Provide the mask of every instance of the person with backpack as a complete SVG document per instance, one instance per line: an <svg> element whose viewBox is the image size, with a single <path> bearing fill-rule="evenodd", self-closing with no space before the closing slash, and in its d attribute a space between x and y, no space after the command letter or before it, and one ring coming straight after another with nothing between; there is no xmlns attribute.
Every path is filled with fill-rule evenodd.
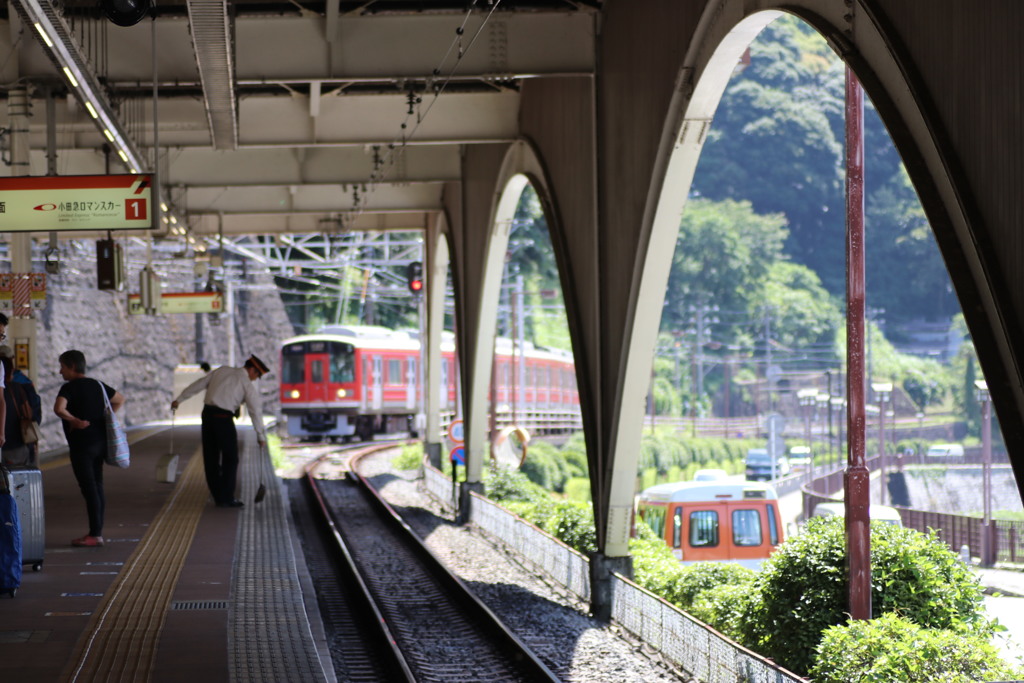
<svg viewBox="0 0 1024 683"><path fill-rule="evenodd" d="M35 453L38 438L37 420L33 414L32 404L33 399L38 402L39 398L30 382L26 385L15 381L13 360L0 354L0 363L5 380L4 397L7 407L4 429L5 442L2 451L2 463L9 467L20 467L37 468Z"/></svg>

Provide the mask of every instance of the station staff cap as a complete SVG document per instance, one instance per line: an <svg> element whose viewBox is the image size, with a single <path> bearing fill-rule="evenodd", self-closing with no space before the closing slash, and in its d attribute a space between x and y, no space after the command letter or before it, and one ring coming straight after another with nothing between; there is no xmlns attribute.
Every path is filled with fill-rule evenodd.
<svg viewBox="0 0 1024 683"><path fill-rule="evenodd" d="M264 362L254 355L250 355L247 363L256 368L260 376L266 375L270 371L268 367Z"/></svg>

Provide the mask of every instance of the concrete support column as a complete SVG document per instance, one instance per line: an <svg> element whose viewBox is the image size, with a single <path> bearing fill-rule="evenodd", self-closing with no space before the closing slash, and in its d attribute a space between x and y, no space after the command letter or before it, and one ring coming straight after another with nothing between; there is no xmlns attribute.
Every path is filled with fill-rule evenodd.
<svg viewBox="0 0 1024 683"><path fill-rule="evenodd" d="M12 176L30 176L30 153L28 131L31 114L31 105L27 89L23 87L12 89L8 94L8 111L10 134ZM38 379L37 336L37 326L35 318L17 318L12 314L7 332L8 337L5 343L17 351L21 349L27 349L28 365L20 368L34 381ZM11 233L9 247L13 272L18 273L32 272L32 240L31 233ZM23 316L25 312L14 312Z"/></svg>
<svg viewBox="0 0 1024 683"><path fill-rule="evenodd" d="M471 502L470 493L484 494L484 486L482 482L478 481L460 482L459 487L459 509L456 520L457 524L465 524L470 521L471 509Z"/></svg>
<svg viewBox="0 0 1024 683"><path fill-rule="evenodd" d="M424 437L424 448L432 466L440 468L443 455L443 445L441 433L441 408L446 402L448 387L442 385L442 365L441 344L443 332L445 293L449 260L449 251L444 230L443 217L429 225L425 238L426 333L423 342L426 346L426 368L425 396L426 424ZM450 367L449 372L454 372L454 368Z"/></svg>
<svg viewBox="0 0 1024 683"><path fill-rule="evenodd" d="M622 556L610 557L602 553L595 552L589 554L590 583L591 587L591 613L597 619L605 622L610 621L613 603L612 575L616 573L630 579L633 577L633 564L631 556Z"/></svg>

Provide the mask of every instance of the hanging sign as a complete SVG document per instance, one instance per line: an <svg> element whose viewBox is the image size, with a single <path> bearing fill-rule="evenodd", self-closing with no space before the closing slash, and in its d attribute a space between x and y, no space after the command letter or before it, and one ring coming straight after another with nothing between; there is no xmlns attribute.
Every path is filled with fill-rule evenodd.
<svg viewBox="0 0 1024 683"><path fill-rule="evenodd" d="M165 292L161 294L160 304L160 312L165 314L170 313L218 313L223 312L223 297L221 292L169 293ZM128 296L129 314L143 314L144 310L140 294L131 294Z"/></svg>
<svg viewBox="0 0 1024 683"><path fill-rule="evenodd" d="M0 232L99 231L153 228L152 201L152 176L147 174L125 174L92 176L37 176L0 178Z"/></svg>
<svg viewBox="0 0 1024 683"><path fill-rule="evenodd" d="M33 318L33 311L45 309L46 299L46 273L0 273L0 309L10 309L14 318Z"/></svg>

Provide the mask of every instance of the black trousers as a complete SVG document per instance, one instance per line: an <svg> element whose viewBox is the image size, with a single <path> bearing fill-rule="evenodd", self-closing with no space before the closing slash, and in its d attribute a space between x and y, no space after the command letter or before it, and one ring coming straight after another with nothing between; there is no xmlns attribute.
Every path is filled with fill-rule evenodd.
<svg viewBox="0 0 1024 683"><path fill-rule="evenodd" d="M106 441L97 441L92 443L78 444L69 447L69 455L73 472L85 500L89 524L89 531L87 535L101 537L103 531L105 508L105 496L103 486L103 477L104 457L106 453Z"/></svg>
<svg viewBox="0 0 1024 683"><path fill-rule="evenodd" d="M235 492L238 462L238 451L237 434L232 413L207 405L203 410L201 433L206 481L215 503L220 504L230 503L235 497Z"/></svg>

